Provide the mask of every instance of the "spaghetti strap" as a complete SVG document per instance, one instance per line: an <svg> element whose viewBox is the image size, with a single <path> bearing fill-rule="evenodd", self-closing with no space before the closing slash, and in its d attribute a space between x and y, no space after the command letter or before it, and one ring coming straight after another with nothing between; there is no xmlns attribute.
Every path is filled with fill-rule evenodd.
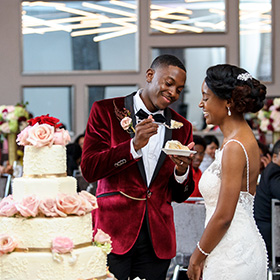
<svg viewBox="0 0 280 280"><path fill-rule="evenodd" d="M249 194L249 158L246 150L243 144L239 141L235 139L232 139L228 141L224 144L224 148L229 142L235 142L239 144L240 144L240 145L242 148L245 154L246 159L247 171L247 191Z"/></svg>

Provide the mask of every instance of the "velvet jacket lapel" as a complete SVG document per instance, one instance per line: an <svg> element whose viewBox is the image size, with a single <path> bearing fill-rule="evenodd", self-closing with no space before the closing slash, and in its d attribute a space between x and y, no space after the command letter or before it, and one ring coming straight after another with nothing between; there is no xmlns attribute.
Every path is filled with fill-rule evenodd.
<svg viewBox="0 0 280 280"><path fill-rule="evenodd" d="M133 96L137 93L135 92L125 97L124 104L125 108L129 110L131 112L131 116L133 123L133 127L137 126L136 125L136 119L134 109L133 100ZM153 181L156 177L157 176L162 165L166 157L166 155L162 150L157 164L151 180L150 185L151 185ZM144 168L143 159L141 158L137 163L142 177L147 187L147 183L145 170ZM172 139L172 130L168 129L165 129L165 134L164 145L167 141ZM164 112L165 116L167 120L167 124L170 124L171 118L171 112L169 108L166 108ZM132 139L135 135L133 132L131 136Z"/></svg>

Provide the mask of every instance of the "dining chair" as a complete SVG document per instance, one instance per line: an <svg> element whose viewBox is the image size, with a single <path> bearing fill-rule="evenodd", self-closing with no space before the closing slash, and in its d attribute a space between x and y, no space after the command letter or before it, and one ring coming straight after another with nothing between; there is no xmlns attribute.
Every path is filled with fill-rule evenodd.
<svg viewBox="0 0 280 280"><path fill-rule="evenodd" d="M280 261L279 263L280 257L280 200L276 199L272 199L271 202L272 202L271 211L272 215L271 220L271 228L272 236L271 234L272 246L272 258L270 266L269 264L268 275L268 280L272 280L276 277L273 276L278 276L279 278L280 272Z"/></svg>
<svg viewBox="0 0 280 280"><path fill-rule="evenodd" d="M7 196L11 193L11 183L12 175L4 173L0 175L0 198L3 198Z"/></svg>

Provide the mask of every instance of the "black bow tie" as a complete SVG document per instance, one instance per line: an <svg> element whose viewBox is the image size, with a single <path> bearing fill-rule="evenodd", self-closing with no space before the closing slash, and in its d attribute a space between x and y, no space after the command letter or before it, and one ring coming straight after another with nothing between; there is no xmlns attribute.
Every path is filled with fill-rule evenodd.
<svg viewBox="0 0 280 280"><path fill-rule="evenodd" d="M152 116L155 121L155 122L159 122L164 123L166 122L166 118L161 114L152 114ZM147 114L144 110L140 109L135 115L141 119L141 120L144 119L148 118L149 114Z"/></svg>

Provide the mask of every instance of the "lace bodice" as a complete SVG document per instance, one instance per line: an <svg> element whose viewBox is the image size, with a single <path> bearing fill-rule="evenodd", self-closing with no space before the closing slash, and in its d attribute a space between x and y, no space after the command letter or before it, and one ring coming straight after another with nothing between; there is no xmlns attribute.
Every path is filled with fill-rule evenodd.
<svg viewBox="0 0 280 280"><path fill-rule="evenodd" d="M256 226L253 216L253 207L254 197L249 192L249 160L248 155L242 143L232 138L225 145L233 141L239 143L243 149L246 157L247 181L247 191L241 191L233 219L229 228L223 238L206 259L204 268L203 277L204 280L255 280L266 280L267 256L264 242ZM205 225L207 225L213 214L216 208L221 185L221 166L223 150L216 150L215 160L202 175L199 184L199 188L205 202L206 210L206 218Z"/></svg>

